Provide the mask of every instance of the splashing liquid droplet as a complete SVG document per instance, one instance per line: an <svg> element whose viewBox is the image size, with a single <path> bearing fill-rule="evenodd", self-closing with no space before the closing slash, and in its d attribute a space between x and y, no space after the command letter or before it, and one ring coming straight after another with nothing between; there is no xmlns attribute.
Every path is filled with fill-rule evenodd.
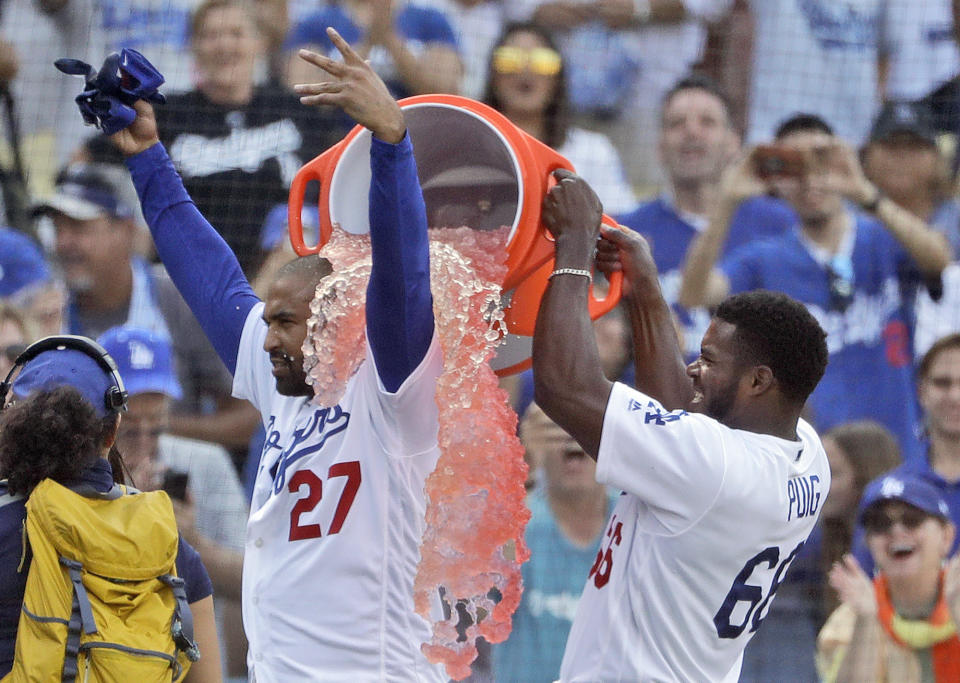
<svg viewBox="0 0 960 683"><path fill-rule="evenodd" d="M448 676L459 681L470 674L470 663L477 657L476 638L481 636L493 643L507 639L522 590L520 566L530 556L522 535L530 515L524 502L527 467L516 431L517 418L488 363L505 329L499 286L505 275L507 228L496 231L476 231L465 228L430 230L431 281L437 334L444 354L444 369L437 382L436 399L439 410L439 461L426 482L426 525L420 550L421 558L414 584L415 610L430 622L432 602L440 591L450 607L449 616L433 622L432 639L421 648L430 661L445 664ZM313 300L303 352L315 403L332 407L341 398L349 380L365 357L365 294L371 266L369 238L336 229L321 254L330 260L335 271L319 283Z"/></svg>

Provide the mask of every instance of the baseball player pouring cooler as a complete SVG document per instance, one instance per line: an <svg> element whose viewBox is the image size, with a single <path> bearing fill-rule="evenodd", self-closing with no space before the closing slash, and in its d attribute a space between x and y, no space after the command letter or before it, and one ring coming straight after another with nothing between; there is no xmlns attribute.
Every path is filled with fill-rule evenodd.
<svg viewBox="0 0 960 683"><path fill-rule="evenodd" d="M402 112L369 66L332 29L329 35L344 57L343 63L302 51L301 56L334 76L328 83L297 87L304 104L334 104L372 131L370 217L373 266L366 299L368 355L336 406L316 406L310 400L314 393L305 381L302 351L315 285L332 270L326 259L305 256L282 268L263 302L257 300L231 251L193 205L159 140L150 104L136 102L136 120L112 138L125 155L162 261L234 377L234 395L248 399L260 410L267 433L252 500L244 562L243 609L251 675L260 683L296 681L444 680L439 669L425 660L419 645L430 636L428 625L413 609L412 586L424 516L423 483L437 460L437 409L434 399L435 380L443 365L435 337L429 278L426 218L413 155Z"/></svg>
<svg viewBox="0 0 960 683"><path fill-rule="evenodd" d="M565 428L598 463L596 479L622 491L586 584L568 640L561 671L562 681L737 681L744 646L760 626L785 573L812 530L831 482L826 455L814 430L798 417L805 400L822 376L828 358L823 331L802 305L782 295L759 291L731 297L719 307L702 343L700 357L686 369L669 310L661 295L648 245L637 233L604 228L599 244L600 206L595 194L582 180L565 171L557 171L558 182L544 202L544 219L556 239L556 268L540 307L533 349L536 401L552 419ZM598 268L606 274L622 269L636 352L637 391L603 377L585 304L595 255Z"/></svg>

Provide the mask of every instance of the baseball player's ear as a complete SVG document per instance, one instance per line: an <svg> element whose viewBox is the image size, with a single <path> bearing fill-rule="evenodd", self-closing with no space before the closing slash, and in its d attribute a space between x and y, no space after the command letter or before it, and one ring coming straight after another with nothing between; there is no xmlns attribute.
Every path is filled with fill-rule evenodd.
<svg viewBox="0 0 960 683"><path fill-rule="evenodd" d="M752 367L752 372L750 388L753 395L758 396L771 389L775 383L775 378L771 369L765 365L760 365Z"/></svg>

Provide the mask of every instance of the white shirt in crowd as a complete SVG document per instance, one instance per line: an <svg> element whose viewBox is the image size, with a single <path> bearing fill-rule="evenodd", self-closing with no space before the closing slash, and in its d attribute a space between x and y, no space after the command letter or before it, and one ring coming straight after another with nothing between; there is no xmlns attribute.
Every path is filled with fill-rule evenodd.
<svg viewBox="0 0 960 683"><path fill-rule="evenodd" d="M606 135L577 127L569 127L564 144L556 151L571 162L579 175L585 179L596 192L603 206L604 212L608 214L626 213L636 207L636 197L628 181L617 150Z"/></svg>

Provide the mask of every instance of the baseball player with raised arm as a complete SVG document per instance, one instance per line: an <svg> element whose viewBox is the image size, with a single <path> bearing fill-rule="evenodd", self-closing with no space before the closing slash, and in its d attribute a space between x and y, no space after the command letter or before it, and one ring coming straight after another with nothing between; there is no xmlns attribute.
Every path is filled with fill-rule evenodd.
<svg viewBox="0 0 960 683"><path fill-rule="evenodd" d="M133 125L112 136L126 159L162 261L234 377L234 395L251 401L261 412L266 434L251 505L244 556L242 601L251 679L261 683L300 681L438 681L447 679L421 654L420 644L429 638L429 624L414 612L412 587L424 521L424 481L438 460L435 381L442 369L442 352L434 335L426 218L412 148L400 108L370 68L332 28L328 33L343 56L342 63L302 50L301 57L334 77L325 83L296 86L304 105L339 105L349 116L372 131L369 213L373 266L366 298L367 356L336 406L316 406L304 377L302 347L316 283L332 271L326 259L305 256L282 268L262 303L256 298L231 251L192 203L160 142L151 106L139 100Z"/></svg>
<svg viewBox="0 0 960 683"><path fill-rule="evenodd" d="M782 579L813 528L830 485L830 469L818 436L799 416L805 400L823 374L828 359L824 332L802 305L782 295L760 290L731 297L720 305L703 340L699 358L686 368L668 307L661 294L649 246L637 233L600 227L600 202L586 183L567 171L556 171L558 182L544 201L544 220L555 238L556 266L540 306L533 344L535 399L549 416L568 431L597 462L597 480L622 491L587 579L566 647L561 670L562 681L737 681L744 647L761 624ZM587 294L596 251L596 266L607 275L621 270L635 345L637 390L607 380L601 371L587 308Z"/></svg>

